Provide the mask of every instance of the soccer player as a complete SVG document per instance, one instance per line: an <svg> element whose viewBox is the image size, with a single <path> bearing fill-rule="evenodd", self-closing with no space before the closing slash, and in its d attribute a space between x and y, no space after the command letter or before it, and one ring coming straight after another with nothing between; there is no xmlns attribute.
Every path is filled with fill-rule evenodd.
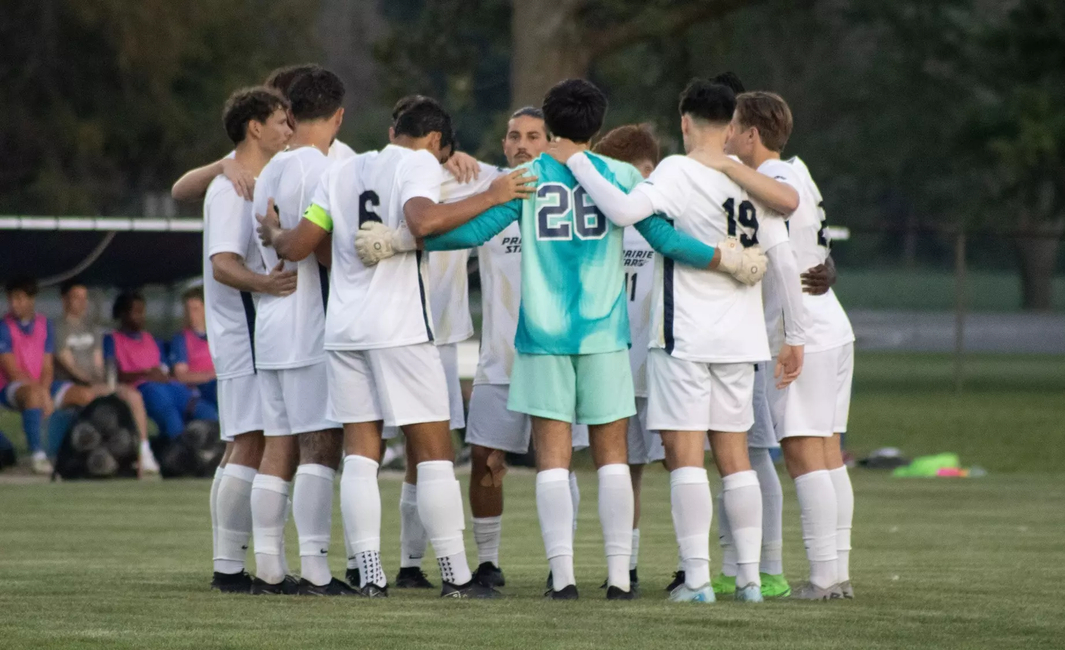
<svg viewBox="0 0 1065 650"><path fill-rule="evenodd" d="M525 167L539 178L534 197L501 205L454 229L462 220L407 218L412 234L424 238L427 251L479 246L518 219L522 235L522 295L508 408L531 415L537 453L537 505L554 584L546 596L553 599L575 599L578 595L573 568L572 512L568 469L572 450L571 421L589 424L593 458L598 468L600 508L608 566L607 599L633 599L629 578L633 500L626 455L627 418L636 412L628 356L629 337L624 287L622 231L605 218L567 168L544 154ZM554 86L545 97L543 111L549 132L578 143L575 148L584 149L602 125L607 100L595 86L584 80L567 80ZM716 250L679 234L659 217L639 224L642 233L656 249L702 268L722 268L755 283L763 270L757 251L742 251L738 246ZM625 189L641 178L632 166L589 155L589 159ZM361 248L389 247L395 238L388 232L386 241L372 241L377 227L367 226Z"/></svg>
<svg viewBox="0 0 1065 650"><path fill-rule="evenodd" d="M782 445L787 469L794 480L802 514L802 526L810 568L810 581L795 591L794 598L824 600L839 597L854 597L849 578L850 533L853 516L853 491L840 449L840 434L846 430L853 370L853 331L842 307L830 288L819 294L804 292L802 302L809 322L804 372L786 391L770 386L767 391L774 427ZM765 200L789 187L801 195L800 205L789 221L791 240L799 269L808 269L804 276L814 278L828 263L828 240L824 230L825 217L821 194L804 163L797 157L786 163L779 158L792 130L793 118L785 100L772 93L757 92L740 94L728 149L742 160L746 168L723 158L711 163L749 190L752 195ZM764 176L751 178L750 169L756 169Z"/></svg>
<svg viewBox="0 0 1065 650"><path fill-rule="evenodd" d="M380 559L380 499L377 477L383 426L402 427L417 461L418 513L436 553L443 581L442 598L495 598L499 593L474 581L464 553L462 499L453 469L447 386L434 335L428 301L425 257L420 251L404 254L372 266L363 265L351 243L361 224L372 221L393 228L421 219L464 219L523 194L522 172L498 178L487 192L454 203L440 204L440 165L453 139L450 117L435 101L421 101L403 111L394 127L394 142L379 152L364 153L328 169L304 218L293 228L283 231L263 218L263 234L286 259L301 259L332 235L334 268L331 277L326 333L328 356L330 417L344 425L345 468L341 485L341 505L348 541L359 559L360 588L369 595L387 595L387 583Z"/></svg>
<svg viewBox="0 0 1065 650"><path fill-rule="evenodd" d="M198 392L201 398L218 407L217 386L217 378L209 348L204 299L204 288L198 285L187 289L182 296L185 315L185 327L172 337L169 348L169 362L174 378Z"/></svg>
<svg viewBox="0 0 1065 650"><path fill-rule="evenodd" d="M252 533L251 492L262 458L264 429L259 377L256 371L253 338L258 294L286 297L296 291L297 279L295 270L285 270L280 264L267 273L253 235L251 203L240 196L225 176L219 174L208 188L204 204L203 302L210 359L217 374L221 436L228 448L213 483L210 500L215 543L213 555L214 571L212 587L224 592L249 593L253 579L244 571L247 545ZM278 94L264 87L237 90L227 101L223 113L223 127L236 148L234 160L257 176L268 161L285 147L291 135L287 113L287 102Z"/></svg>
<svg viewBox="0 0 1065 650"><path fill-rule="evenodd" d="M661 277L655 288L654 332L648 357L648 428L661 432L671 479L674 520L686 581L670 593L673 601L713 602L714 596L710 586L708 540L712 509L707 473L703 466L703 445L708 436L724 486L723 499L732 524L738 554L737 601L761 602L758 564L761 542L761 500L756 473L751 469L746 448L746 432L754 421L751 405L755 362L769 357L759 289L703 270L678 266L664 259ZM761 236L758 211L738 185L692 158L699 151L723 152L736 99L731 88L695 79L681 95L680 110L686 155L666 157L645 182L626 195L601 176L587 156L573 155L573 144L560 141L556 152L608 217L622 225L659 211L674 220L679 229L720 245L727 242L753 250ZM801 347L784 346L777 371L783 382L792 381L801 369ZM786 228L781 218L764 223L767 249L786 239ZM706 314L714 314L714 328L705 327Z"/></svg>
<svg viewBox="0 0 1065 650"><path fill-rule="evenodd" d="M628 460L634 495L634 516L632 529L632 553L630 563L630 582L635 590L638 584L637 566L640 541L639 523L640 519L642 478L645 465L664 460L665 454L660 437L646 428L647 400L647 380L646 363L651 331L652 290L655 272L655 258L653 249L636 229L630 226L624 230L625 283L632 344L629 353L636 403L636 415L629 419L627 436ZM610 131L597 142L593 150L597 154L632 164L646 180L660 161L659 143L645 125L626 125Z"/></svg>
<svg viewBox="0 0 1065 650"><path fill-rule="evenodd" d="M327 381L323 343L328 279L328 249L324 248L297 261L288 260L284 268L297 271L297 291L284 297L261 294L255 321L255 362L261 391L265 442L262 461L254 480L251 497L257 573L251 593L271 594L284 593L292 586L286 579L283 540L290 484L295 476L292 492L292 509L300 542L301 576L297 592L302 595L355 596L360 593L330 574L328 559L331 531L334 480L341 453L339 426L326 415ZM275 155L261 171L255 190L253 215L273 215L283 226L292 227L299 221L329 163L326 153L343 120L344 85L334 73L317 68L297 77L287 89L295 128L287 151ZM258 247L266 268L273 268L286 257L271 247L268 237Z"/></svg>

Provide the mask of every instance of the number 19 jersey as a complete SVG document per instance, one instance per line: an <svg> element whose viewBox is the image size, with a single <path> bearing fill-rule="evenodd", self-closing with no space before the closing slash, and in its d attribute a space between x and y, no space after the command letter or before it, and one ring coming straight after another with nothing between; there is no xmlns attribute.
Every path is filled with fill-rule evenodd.
<svg viewBox="0 0 1065 650"><path fill-rule="evenodd" d="M363 222L378 221L393 229L406 227L403 206L412 199L420 196L439 203L441 174L439 161L428 152L390 145L379 152L362 153L334 165L323 176L306 217L333 234L333 255L325 329L325 350L364 350L404 346L433 341L434 335L428 299L428 267L426 257L421 251L399 253L370 267L365 266L357 256L354 246L355 235Z"/></svg>

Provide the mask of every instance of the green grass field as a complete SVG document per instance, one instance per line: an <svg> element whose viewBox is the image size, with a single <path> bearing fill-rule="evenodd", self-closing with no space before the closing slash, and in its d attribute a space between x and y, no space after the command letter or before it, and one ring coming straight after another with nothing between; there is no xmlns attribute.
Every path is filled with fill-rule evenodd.
<svg viewBox="0 0 1065 650"><path fill-rule="evenodd" d="M882 445L896 445L909 455L956 450L965 464L983 465L991 474L983 479L898 480L865 469L852 471L857 500L851 571L858 597L854 602L678 605L665 602L663 590L677 561L669 509L667 473L653 467L646 476L640 564L643 598L635 603L607 603L597 588L606 570L595 505L595 475L584 469L576 561L582 601L554 604L541 599L546 568L536 517L532 474L514 471L508 479L502 562L508 578L507 599L495 602L442 602L432 593L395 592L388 601L250 598L208 592L210 541L207 481L70 483L50 484L0 475L0 648L419 648L424 647L547 648L750 647L807 648L969 648L1060 647L1065 630L1065 600L1059 592L1065 577L1065 435L1065 359L1058 357L977 357L969 360L967 393L953 396L949 356L860 354L848 446L859 454ZM793 490L785 478L785 567L792 581L804 578L804 559ZM383 477L385 561L393 574L398 562L398 477ZM338 575L344 570L338 512L334 518L333 566ZM289 562L297 567L295 535L290 529ZM436 579L435 563L427 558L426 570ZM10 433L16 428L8 417L1 426ZM471 533L466 544L475 559Z"/></svg>

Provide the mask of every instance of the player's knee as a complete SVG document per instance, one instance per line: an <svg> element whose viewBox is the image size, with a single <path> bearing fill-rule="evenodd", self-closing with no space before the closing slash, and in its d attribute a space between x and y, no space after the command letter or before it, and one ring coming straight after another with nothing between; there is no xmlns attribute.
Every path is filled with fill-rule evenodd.
<svg viewBox="0 0 1065 650"><path fill-rule="evenodd" d="M19 392L23 393L22 400L23 408L28 409L41 409L45 407L49 397L48 392L42 385L36 384L28 384Z"/></svg>

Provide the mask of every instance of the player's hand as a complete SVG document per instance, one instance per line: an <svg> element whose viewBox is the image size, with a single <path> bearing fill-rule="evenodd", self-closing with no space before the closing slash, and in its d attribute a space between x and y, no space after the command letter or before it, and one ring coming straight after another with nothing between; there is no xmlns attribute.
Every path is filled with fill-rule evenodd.
<svg viewBox="0 0 1065 650"><path fill-rule="evenodd" d="M736 164L736 161L723 153L713 152L702 150L694 150L688 154L689 157L712 169L725 173L732 165Z"/></svg>
<svg viewBox="0 0 1065 650"><path fill-rule="evenodd" d="M538 177L529 174L527 168L520 168L493 180L487 192L494 205L501 205L515 199L525 199L535 191Z"/></svg>
<svg viewBox="0 0 1065 650"><path fill-rule="evenodd" d="M355 247L357 255L365 266L373 266L382 260L392 257L397 253L410 251L415 249L417 244L415 239L405 225L398 229L394 230L377 221L366 221L360 228L355 237Z"/></svg>
<svg viewBox="0 0 1065 650"><path fill-rule="evenodd" d="M758 245L745 249L736 237L729 237L718 244L717 249L720 253L720 258L717 270L731 275L739 281L749 286L753 286L759 282L766 273L767 265L767 259Z"/></svg>
<svg viewBox="0 0 1065 650"><path fill-rule="evenodd" d="M822 263L809 269L800 276L804 293L815 295L821 295L826 293L835 284L837 277L836 272L834 267Z"/></svg>
<svg viewBox="0 0 1065 650"><path fill-rule="evenodd" d="M283 297L290 295L296 291L297 285L297 270L285 270L285 261L280 261L269 273L266 277L266 282L263 293L274 296Z"/></svg>
<svg viewBox="0 0 1065 650"><path fill-rule="evenodd" d="M477 179L480 172L480 165L477 160L465 152L457 151L447 161L444 166L456 179L461 184L465 184Z"/></svg>
<svg viewBox="0 0 1065 650"><path fill-rule="evenodd" d="M548 145L546 152L562 164L565 165L571 157L580 153L584 149L567 138L561 138L555 137Z"/></svg>
<svg viewBox="0 0 1065 650"><path fill-rule="evenodd" d="M255 177L244 167L234 159L226 157L222 159L221 164L223 174L233 185L238 194L247 201L252 201L253 197L255 182Z"/></svg>
<svg viewBox="0 0 1065 650"><path fill-rule="evenodd" d="M274 239L281 230L279 217L279 213L274 203L274 198L269 198L267 206L267 215L256 215L256 219L260 225L257 230L260 240L265 247L271 247Z"/></svg>
<svg viewBox="0 0 1065 650"><path fill-rule="evenodd" d="M788 386L801 374L804 358L804 345L794 346L784 344L781 348L773 376L777 379L777 388L782 389Z"/></svg>

